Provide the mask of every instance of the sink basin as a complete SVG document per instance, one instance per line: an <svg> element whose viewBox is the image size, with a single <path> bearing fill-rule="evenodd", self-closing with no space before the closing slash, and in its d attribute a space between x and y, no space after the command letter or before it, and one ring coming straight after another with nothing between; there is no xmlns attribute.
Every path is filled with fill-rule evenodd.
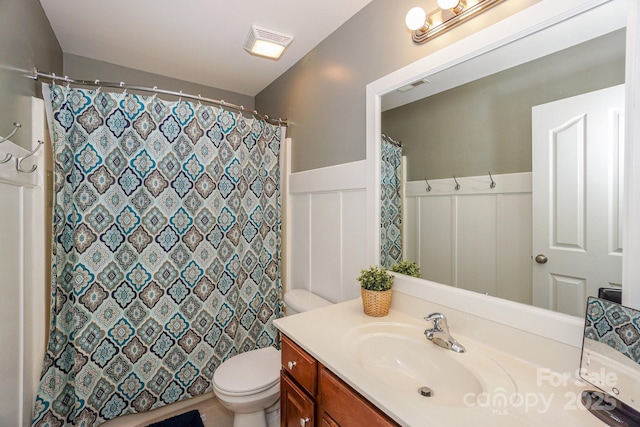
<svg viewBox="0 0 640 427"><path fill-rule="evenodd" d="M413 399L420 398L425 403L444 406L459 407L482 405L483 400L501 398L507 399L518 391L510 375L496 362L472 344L463 339L458 340L466 347L466 353L458 353L442 348L427 340L424 334L425 327L410 324L383 322L363 325L349 331L345 338L346 351L368 375L409 398ZM417 390L424 386L429 387L433 392L431 397L421 397Z"/></svg>

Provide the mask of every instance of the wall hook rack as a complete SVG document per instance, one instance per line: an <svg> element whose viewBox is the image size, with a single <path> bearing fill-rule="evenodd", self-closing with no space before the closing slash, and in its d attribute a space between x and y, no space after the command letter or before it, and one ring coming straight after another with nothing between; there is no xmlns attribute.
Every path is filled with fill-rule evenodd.
<svg viewBox="0 0 640 427"><path fill-rule="evenodd" d="M16 170L19 172L28 173L32 173L37 169L37 165L33 165L30 170L25 170L22 166L22 162L26 159L34 155L40 148L44 143L43 141L39 140L38 139L38 144L35 149L34 149L28 154L22 157L20 157L16 158Z"/></svg>

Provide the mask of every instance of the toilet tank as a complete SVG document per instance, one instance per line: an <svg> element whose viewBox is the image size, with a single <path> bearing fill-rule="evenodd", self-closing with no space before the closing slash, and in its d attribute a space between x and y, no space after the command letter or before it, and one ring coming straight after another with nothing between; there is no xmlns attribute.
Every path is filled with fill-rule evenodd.
<svg viewBox="0 0 640 427"><path fill-rule="evenodd" d="M327 306L333 303L305 289L289 289L284 296L284 301L286 306L286 310L285 314L288 316L299 313Z"/></svg>

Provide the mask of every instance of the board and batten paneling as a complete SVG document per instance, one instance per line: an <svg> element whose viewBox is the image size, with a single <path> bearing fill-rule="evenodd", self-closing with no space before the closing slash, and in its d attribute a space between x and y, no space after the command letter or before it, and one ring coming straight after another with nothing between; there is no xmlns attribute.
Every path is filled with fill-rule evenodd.
<svg viewBox="0 0 640 427"><path fill-rule="evenodd" d="M361 269L366 267L366 223L363 219L366 215L366 177L365 160L340 165L300 172L287 175L286 223L286 262L285 289L306 289L332 302L339 302L358 297L360 292L357 278ZM287 170L291 171L289 163Z"/></svg>
<svg viewBox="0 0 640 427"><path fill-rule="evenodd" d="M430 191L424 181L407 182L405 186L403 231L405 258L416 261L421 268L422 277L436 282L529 304L532 302L531 256L531 173L494 175L495 188L490 187L491 179L487 176L456 178L461 187L456 191L453 178L429 181Z"/></svg>
<svg viewBox="0 0 640 427"><path fill-rule="evenodd" d="M37 154L24 161L23 168L30 169L34 164L39 167L32 173L19 172L16 168L16 158L27 155L28 151L10 141L0 142L0 160L9 153L13 158L0 165L0 286L2 290L0 301L0 388L0 426L30 426L35 394L44 355L45 337L45 240L45 225L44 154L42 148ZM45 140L43 100L32 98L32 128L19 130L31 136L33 149L38 145L37 140Z"/></svg>

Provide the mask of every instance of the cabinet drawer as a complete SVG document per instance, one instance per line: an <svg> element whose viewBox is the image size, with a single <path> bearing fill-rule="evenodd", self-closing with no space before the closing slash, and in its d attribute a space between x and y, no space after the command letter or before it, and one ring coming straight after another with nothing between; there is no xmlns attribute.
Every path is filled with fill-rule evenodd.
<svg viewBox="0 0 640 427"><path fill-rule="evenodd" d="M281 427L311 427L315 426L315 402L312 400L292 382L288 375L283 372L281 374Z"/></svg>
<svg viewBox="0 0 640 427"><path fill-rule="evenodd" d="M356 426L379 427L388 427L397 426L396 423L376 408L349 386L323 366L319 366L319 394L318 398L319 412L318 416L322 421L322 426Z"/></svg>
<svg viewBox="0 0 640 427"><path fill-rule="evenodd" d="M302 349L284 335L282 335L282 369L288 373L292 378L312 396L315 396L317 387L317 361Z"/></svg>

